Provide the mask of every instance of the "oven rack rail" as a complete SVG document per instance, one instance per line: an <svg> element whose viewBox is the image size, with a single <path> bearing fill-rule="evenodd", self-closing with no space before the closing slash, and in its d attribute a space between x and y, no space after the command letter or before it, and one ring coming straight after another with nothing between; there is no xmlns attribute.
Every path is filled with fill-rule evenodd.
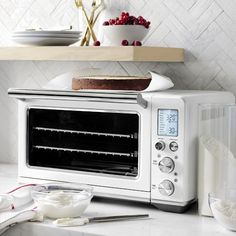
<svg viewBox="0 0 236 236"><path fill-rule="evenodd" d="M37 127L32 128L35 130L44 131L56 132L60 133L60 132L64 133L79 134L88 135L103 136L117 138L115 137L122 138L132 139L136 139L138 138L138 134L137 133L131 134L122 134L104 133L98 132L80 131L75 130L59 129L53 128Z"/></svg>
<svg viewBox="0 0 236 236"><path fill-rule="evenodd" d="M114 152L96 151L91 150L77 149L63 148L57 147L45 146L37 145L32 146L37 149L42 149L54 151L61 151L70 152L85 153L103 155L119 156L124 157L138 157L138 154L136 150L134 153L124 153Z"/></svg>
<svg viewBox="0 0 236 236"><path fill-rule="evenodd" d="M83 168L83 171L90 172L94 172L104 174L114 174L126 176L136 177L137 175L137 170L130 170L130 172L126 171L111 170L107 169L102 169L98 170L93 168Z"/></svg>
<svg viewBox="0 0 236 236"><path fill-rule="evenodd" d="M73 169L73 170L89 172L92 172L104 174L112 174L121 175L125 176L136 177L138 173L138 168L133 166L129 166L117 165L116 166L115 168L109 168L109 167L105 169L105 168L100 169L96 168L88 167L80 167ZM67 169L68 166L61 166L61 168L66 169ZM50 167L56 168L59 166L52 166ZM93 165L96 167L98 166L94 163Z"/></svg>

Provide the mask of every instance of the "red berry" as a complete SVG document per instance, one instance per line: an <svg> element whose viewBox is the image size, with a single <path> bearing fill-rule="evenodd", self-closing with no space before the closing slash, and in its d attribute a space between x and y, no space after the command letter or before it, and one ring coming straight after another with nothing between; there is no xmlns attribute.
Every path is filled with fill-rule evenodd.
<svg viewBox="0 0 236 236"><path fill-rule="evenodd" d="M135 41L131 44L134 46L142 46L142 43L139 41Z"/></svg>
<svg viewBox="0 0 236 236"><path fill-rule="evenodd" d="M130 43L126 40L122 40L121 44L123 45L121 46L128 46L129 44Z"/></svg>
<svg viewBox="0 0 236 236"><path fill-rule="evenodd" d="M92 44L95 46L100 46L100 41L96 41Z"/></svg>
<svg viewBox="0 0 236 236"><path fill-rule="evenodd" d="M116 20L115 23L115 25L120 25L120 20Z"/></svg>
<svg viewBox="0 0 236 236"><path fill-rule="evenodd" d="M114 19L110 19L109 21L109 25L111 25L115 24L115 20Z"/></svg>
<svg viewBox="0 0 236 236"><path fill-rule="evenodd" d="M122 19L124 23L127 23L129 19L129 17L125 15L124 17L123 15L121 21Z"/></svg>
<svg viewBox="0 0 236 236"><path fill-rule="evenodd" d="M104 26L109 25L109 22L107 21L106 20L103 24Z"/></svg>
<svg viewBox="0 0 236 236"><path fill-rule="evenodd" d="M141 16L139 16L138 19L139 21L145 19Z"/></svg>
<svg viewBox="0 0 236 236"><path fill-rule="evenodd" d="M129 24L133 24L134 18L133 16L129 16L128 21Z"/></svg>
<svg viewBox="0 0 236 236"><path fill-rule="evenodd" d="M144 26L145 28L149 28L149 24L145 23Z"/></svg>
<svg viewBox="0 0 236 236"><path fill-rule="evenodd" d="M146 26L144 27L148 29L150 25L150 22L148 20L147 22L145 22L144 26Z"/></svg>
<svg viewBox="0 0 236 236"><path fill-rule="evenodd" d="M129 13L127 12L122 12L120 16L128 16L129 18Z"/></svg>
<svg viewBox="0 0 236 236"><path fill-rule="evenodd" d="M134 25L138 25L139 23L138 19L134 19L133 23Z"/></svg>
<svg viewBox="0 0 236 236"><path fill-rule="evenodd" d="M139 20L139 24L142 25L144 25L145 21L144 23L144 20Z"/></svg>

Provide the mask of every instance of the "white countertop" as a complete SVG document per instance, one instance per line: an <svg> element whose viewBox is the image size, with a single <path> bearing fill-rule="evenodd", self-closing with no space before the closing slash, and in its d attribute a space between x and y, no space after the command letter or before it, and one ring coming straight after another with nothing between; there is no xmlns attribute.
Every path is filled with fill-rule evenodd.
<svg viewBox="0 0 236 236"><path fill-rule="evenodd" d="M188 212L181 214L170 213L161 211L150 205L126 201L122 201L100 198L95 198L84 214L84 216L90 217L99 216L123 214L143 214L147 213L150 215L150 219L143 219L115 222L97 223L89 224L84 226L61 228L55 227L49 219L42 223L30 222L20 224L13 227L3 234L5 236L44 236L48 235L67 236L87 236L98 235L121 236L139 236L143 235L148 236L155 236L159 235L170 236L212 236L236 235L236 234L225 229L218 224L216 222L214 218L197 216L195 205ZM17 185L17 167L14 165L0 164L0 193L3 193Z"/></svg>

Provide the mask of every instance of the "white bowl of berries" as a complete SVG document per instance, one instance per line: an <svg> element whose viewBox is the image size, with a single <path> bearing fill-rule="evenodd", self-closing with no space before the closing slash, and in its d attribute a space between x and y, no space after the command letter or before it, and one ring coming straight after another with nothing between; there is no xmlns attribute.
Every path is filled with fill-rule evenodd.
<svg viewBox="0 0 236 236"><path fill-rule="evenodd" d="M136 46L142 46L142 41L147 35L149 31L150 26L150 22L145 19L141 16L137 17L129 15L129 13L127 12L122 12L120 16L113 19L110 19L106 21L104 21L103 26L103 32L105 37L109 40L112 45L129 46L129 45Z"/></svg>

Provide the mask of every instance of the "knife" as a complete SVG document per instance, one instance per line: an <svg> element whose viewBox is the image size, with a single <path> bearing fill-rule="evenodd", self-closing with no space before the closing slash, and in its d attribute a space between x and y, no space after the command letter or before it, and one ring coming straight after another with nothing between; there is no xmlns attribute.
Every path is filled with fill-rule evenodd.
<svg viewBox="0 0 236 236"><path fill-rule="evenodd" d="M149 217L149 214L137 214L135 215L117 215L113 216L97 217L85 218L87 217L75 218L61 218L54 221L53 222L54 225L61 227L77 226L81 226L89 223L104 222L108 222L126 220L142 218L146 218Z"/></svg>

